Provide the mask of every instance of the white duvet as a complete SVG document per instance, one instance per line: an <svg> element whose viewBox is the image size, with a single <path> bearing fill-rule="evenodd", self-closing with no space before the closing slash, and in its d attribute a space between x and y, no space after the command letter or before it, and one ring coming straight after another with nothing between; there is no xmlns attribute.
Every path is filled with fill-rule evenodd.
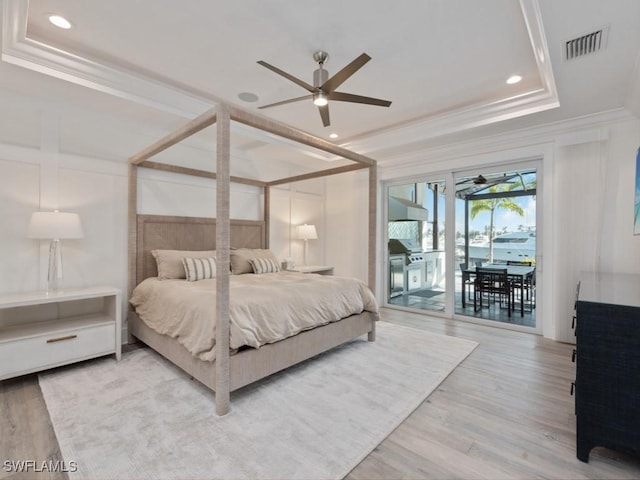
<svg viewBox="0 0 640 480"><path fill-rule="evenodd" d="M366 284L358 279L291 272L280 272L269 274L230 275L230 347L233 351L243 346L258 347L265 344L275 342L309 329L367 311L377 314L378 308L375 298ZM189 351L200 359L210 361L215 360L215 341L216 279L189 282L185 280L160 280L154 277L143 281L134 289L130 301L142 321L157 332L177 339Z"/></svg>

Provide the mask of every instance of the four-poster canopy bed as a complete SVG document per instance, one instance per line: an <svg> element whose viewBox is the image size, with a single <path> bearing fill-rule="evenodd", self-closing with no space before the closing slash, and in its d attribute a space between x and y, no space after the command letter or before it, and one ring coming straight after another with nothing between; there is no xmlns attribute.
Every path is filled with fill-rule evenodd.
<svg viewBox="0 0 640 480"><path fill-rule="evenodd" d="M224 104L220 104L130 158L129 163L129 201L128 210L129 254L129 299L141 284L152 281L158 274L159 258L153 259L157 251L210 251L215 258L215 317L214 344L230 346L230 310L230 289L236 282L232 264L238 249L246 249L250 252L268 252L270 187L283 184L367 168L369 172L368 287L363 304L373 303L339 319L313 328L306 327L290 337L254 348L241 348L236 352L228 348L216 348L214 361L204 360L177 341L176 336L158 332L141 319L135 308L130 308L128 319L129 334L145 343L214 391L217 415L225 415L230 409L230 392L366 333L370 342L375 340L375 322L378 316L372 292L376 283L375 265L377 174L375 161L275 121ZM230 126L232 120L351 160L354 164L272 181L264 181L230 176ZM216 218L177 217L137 214L137 168L147 168L216 179ZM212 124L216 124L216 173L150 161L151 157ZM257 221L230 219L230 186L232 182L262 187L264 194L264 219ZM316 275L295 274L303 277L288 280L290 287L298 283L302 285ZM329 288L345 289L340 285Z"/></svg>

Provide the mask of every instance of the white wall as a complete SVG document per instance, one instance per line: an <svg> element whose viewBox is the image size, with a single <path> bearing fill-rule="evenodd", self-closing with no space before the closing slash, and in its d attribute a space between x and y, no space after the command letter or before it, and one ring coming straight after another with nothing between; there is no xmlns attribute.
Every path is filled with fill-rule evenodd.
<svg viewBox="0 0 640 480"><path fill-rule="evenodd" d="M315 225L319 238L315 240L308 240L307 255L307 265L322 265L327 263L325 251L326 226L325 221L325 183L323 178L290 184L271 189L271 197L270 248L279 259L292 259L295 265L302 265L304 261L304 241L297 238L297 225L306 224Z"/></svg>
<svg viewBox="0 0 640 480"><path fill-rule="evenodd" d="M108 284L126 291L127 284L126 231L126 205L127 183L125 166L102 160L60 154L27 148L0 144L0 210L4 227L0 236L0 245L3 251L0 269L0 292L9 293L42 290L46 288L48 241L25 238L31 212L58 208L62 211L74 212L80 214L84 235L82 239L62 241L64 274L63 288ZM123 313L127 304L123 303Z"/></svg>
<svg viewBox="0 0 640 480"><path fill-rule="evenodd" d="M613 123L606 126L601 139L575 144L563 145L563 137L556 145L553 164L554 190L554 253L557 266L553 280L554 305L553 314L557 320L555 338L570 342L575 341L569 320L572 315L575 291L580 272L594 271L640 274L640 236L633 236L635 173L635 157L640 141L637 120Z"/></svg>
<svg viewBox="0 0 640 480"><path fill-rule="evenodd" d="M355 171L325 178L327 186L326 193L326 263L333 266L335 275L355 277L367 282L368 278L368 190L369 186L368 169Z"/></svg>
<svg viewBox="0 0 640 480"><path fill-rule="evenodd" d="M38 262L33 260L38 258L39 252L38 242L26 239L27 228L31 212L37 211L39 203L39 169L37 165L9 160L6 155L0 154L0 222L2 226L0 233L0 291L9 293L16 292L34 290L39 287L38 278Z"/></svg>

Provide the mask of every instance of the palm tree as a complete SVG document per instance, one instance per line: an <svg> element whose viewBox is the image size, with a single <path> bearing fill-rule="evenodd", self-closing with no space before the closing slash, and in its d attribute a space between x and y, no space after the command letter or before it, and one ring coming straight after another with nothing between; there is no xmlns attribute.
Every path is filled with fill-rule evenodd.
<svg viewBox="0 0 640 480"><path fill-rule="evenodd" d="M506 197L494 198L479 200L473 200L471 203L471 209L470 211L471 219L474 219L480 212L487 211L490 213L489 237L489 262L493 263L493 250L494 228L494 213L496 209L505 209L516 213L522 217L524 216L524 211L521 206L516 203L510 198ZM487 189L487 193L497 193L512 190L516 188L516 184L510 184L507 188L499 185L495 185Z"/></svg>

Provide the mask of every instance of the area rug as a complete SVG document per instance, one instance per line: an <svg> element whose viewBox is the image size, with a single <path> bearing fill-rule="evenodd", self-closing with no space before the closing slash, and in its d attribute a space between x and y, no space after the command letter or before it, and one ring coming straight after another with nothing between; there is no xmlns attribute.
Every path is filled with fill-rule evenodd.
<svg viewBox="0 0 640 480"><path fill-rule="evenodd" d="M318 479L344 477L410 414L476 347L477 343L378 321L377 342L357 339L231 394L232 411L222 418L215 415L213 393L148 348L130 351L118 362L108 357L41 374L39 381L64 460L77 466L77 471L68 473L72 479Z"/></svg>

